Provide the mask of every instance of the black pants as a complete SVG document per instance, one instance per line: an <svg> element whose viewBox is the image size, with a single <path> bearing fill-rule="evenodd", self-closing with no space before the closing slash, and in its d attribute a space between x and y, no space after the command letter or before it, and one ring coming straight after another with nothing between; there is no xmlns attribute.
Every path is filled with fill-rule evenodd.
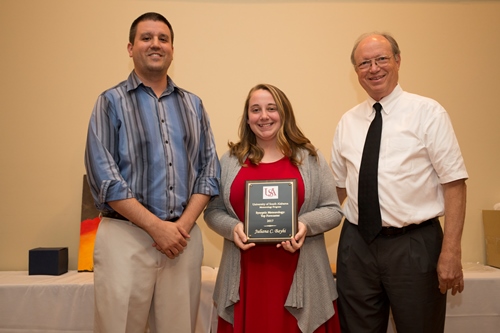
<svg viewBox="0 0 500 333"><path fill-rule="evenodd" d="M404 234L395 236L386 236L380 235L369 245L361 238L357 226L345 220L340 237L337 261L337 286L339 294L338 304L342 333L386 333L390 309L392 312L398 333L442 333L444 329L446 306L446 294L440 294L436 268L442 244L443 232L440 224L437 220L427 226L412 230Z"/></svg>

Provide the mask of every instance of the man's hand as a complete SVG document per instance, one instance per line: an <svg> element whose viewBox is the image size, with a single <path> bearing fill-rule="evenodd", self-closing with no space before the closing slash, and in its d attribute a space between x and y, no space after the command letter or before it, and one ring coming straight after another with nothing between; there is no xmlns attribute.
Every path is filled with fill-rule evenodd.
<svg viewBox="0 0 500 333"><path fill-rule="evenodd" d="M181 254L187 245L187 240L190 236L188 232L184 230L185 229L175 223L167 221L162 221L157 224L149 233L154 240L153 247L156 247L156 249L167 256L168 258L173 259Z"/></svg>
<svg viewBox="0 0 500 333"><path fill-rule="evenodd" d="M175 223L167 221L160 221L160 225L158 228L157 223L153 224L157 227L148 228L148 232L154 240L153 246L157 248L161 252L165 254L168 258L173 259L181 254L187 245L187 241L190 236L189 234L194 225L196 220L204 209L210 198L210 195L198 194L193 194L181 216Z"/></svg>
<svg viewBox="0 0 500 333"><path fill-rule="evenodd" d="M464 289L464 283L462 267L460 258L461 257L453 254L450 255L442 252L439 258L438 263L437 269L439 284L439 288L441 293L446 293L448 289L452 289L452 295L454 295L458 292L461 293Z"/></svg>

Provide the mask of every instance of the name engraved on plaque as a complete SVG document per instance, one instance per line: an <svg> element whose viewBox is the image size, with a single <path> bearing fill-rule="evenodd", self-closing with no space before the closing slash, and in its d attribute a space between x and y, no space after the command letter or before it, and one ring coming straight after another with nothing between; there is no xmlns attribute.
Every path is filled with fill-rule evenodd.
<svg viewBox="0 0 500 333"><path fill-rule="evenodd" d="M296 179L287 179L285 180L247 181L246 186L245 221L245 232L249 242L278 242L290 239L295 235L297 227L296 206Z"/></svg>

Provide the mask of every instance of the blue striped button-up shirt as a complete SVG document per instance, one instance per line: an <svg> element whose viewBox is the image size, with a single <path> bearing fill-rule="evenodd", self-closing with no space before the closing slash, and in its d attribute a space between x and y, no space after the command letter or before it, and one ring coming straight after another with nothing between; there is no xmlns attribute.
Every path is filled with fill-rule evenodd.
<svg viewBox="0 0 500 333"><path fill-rule="evenodd" d="M181 215L191 195L197 193L214 196L219 194L220 167L208 116L199 97L176 86L169 76L167 88L158 99L152 89L144 85L133 71L127 80L106 91L99 96L93 110L89 125L85 157L85 164L91 191L97 208L101 211L113 211L106 202L131 198L135 198L160 219L169 220Z"/></svg>

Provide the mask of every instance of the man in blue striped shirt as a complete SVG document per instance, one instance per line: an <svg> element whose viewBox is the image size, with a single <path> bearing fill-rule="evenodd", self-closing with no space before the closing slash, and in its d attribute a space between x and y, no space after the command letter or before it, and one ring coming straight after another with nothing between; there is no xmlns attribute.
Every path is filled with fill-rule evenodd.
<svg viewBox="0 0 500 333"><path fill-rule="evenodd" d="M210 198L219 194L220 168L208 116L199 97L175 85L167 73L173 58L173 30L166 18L158 13L146 13L137 18L131 25L128 52L134 63L134 69L127 80L104 92L98 97L89 124L85 160L89 183L96 205L103 216L96 237L94 255L95 315L94 332L144 332L148 322L151 332L194 332L200 294L203 247L200 229L195 223Z"/></svg>

